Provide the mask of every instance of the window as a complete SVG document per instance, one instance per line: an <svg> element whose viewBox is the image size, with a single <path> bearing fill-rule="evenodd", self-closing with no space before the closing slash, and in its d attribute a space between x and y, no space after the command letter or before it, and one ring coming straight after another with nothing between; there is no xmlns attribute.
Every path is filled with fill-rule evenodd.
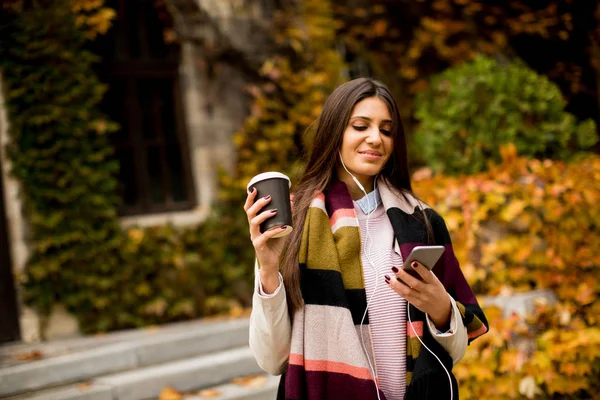
<svg viewBox="0 0 600 400"><path fill-rule="evenodd" d="M119 193L122 199L120 215L130 215L189 209L195 205L194 193L192 181L178 70L180 59L179 47L175 44L166 44L163 39L164 26L171 23L165 10L159 8L154 0L113 0L106 3L117 11L117 17L107 35L98 38L92 45L92 51L101 56L102 60L98 67L99 77L110 86L102 103L102 110L114 121L120 125L120 130L112 135L116 156L120 163L119 182Z"/></svg>

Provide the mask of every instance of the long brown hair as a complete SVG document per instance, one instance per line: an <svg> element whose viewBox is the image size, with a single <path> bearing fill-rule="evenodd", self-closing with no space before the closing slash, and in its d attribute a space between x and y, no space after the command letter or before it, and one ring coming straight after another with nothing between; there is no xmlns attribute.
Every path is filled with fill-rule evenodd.
<svg viewBox="0 0 600 400"><path fill-rule="evenodd" d="M412 193L407 157L407 150L405 134L396 102L387 87L381 82L371 78L358 78L345 83L334 90L325 102L318 122L312 150L304 173L294 191L294 204L293 223L294 229L286 241L280 260L281 270L287 295L289 314L293 315L303 304L300 283L300 274L298 262L299 249L303 233L304 223L309 207L315 193L324 191L335 176L338 159L338 152L341 147L344 132L351 116L351 112L356 104L365 99L375 97L387 103L392 119L391 136L393 140L393 153L379 175L402 193ZM425 220L429 231L429 222Z"/></svg>

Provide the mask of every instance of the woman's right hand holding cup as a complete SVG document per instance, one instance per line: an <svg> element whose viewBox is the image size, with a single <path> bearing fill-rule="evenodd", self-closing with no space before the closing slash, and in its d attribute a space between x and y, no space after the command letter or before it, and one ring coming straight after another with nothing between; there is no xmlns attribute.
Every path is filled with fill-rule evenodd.
<svg viewBox="0 0 600 400"><path fill-rule="evenodd" d="M270 195L254 201L257 193L256 188L252 188L252 190L248 195L244 207L249 223L250 237L255 250L260 267L259 272L263 290L268 294L273 293L279 285L279 277L278 268L279 258L283 249L285 238L272 238L286 229L284 228L277 228L261 233L260 226L265 220L276 215L277 210L268 210L259 214L257 213L271 201Z"/></svg>

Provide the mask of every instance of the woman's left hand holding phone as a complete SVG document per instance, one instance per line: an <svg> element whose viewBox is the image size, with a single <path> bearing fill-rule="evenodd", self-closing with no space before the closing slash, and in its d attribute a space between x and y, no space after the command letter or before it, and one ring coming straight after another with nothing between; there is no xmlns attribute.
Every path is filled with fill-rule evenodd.
<svg viewBox="0 0 600 400"><path fill-rule="evenodd" d="M444 287L434 273L417 261L413 261L410 266L420 275L421 279L415 278L403 270L396 267L392 268L392 277L386 275L385 280L393 289L410 303L428 315L437 328L444 331L448 328L452 311L452 305L449 296Z"/></svg>
<svg viewBox="0 0 600 400"><path fill-rule="evenodd" d="M278 265L285 238L274 238L272 237L281 232L281 228L274 229L261 233L259 225L272 216L276 215L277 210L263 212L259 214L260 210L271 201L270 195L256 200L257 189L253 188L248 195L244 205L244 209L247 215L250 229L250 236L260 267L259 272L263 290L268 294L273 293L279 285L279 276Z"/></svg>

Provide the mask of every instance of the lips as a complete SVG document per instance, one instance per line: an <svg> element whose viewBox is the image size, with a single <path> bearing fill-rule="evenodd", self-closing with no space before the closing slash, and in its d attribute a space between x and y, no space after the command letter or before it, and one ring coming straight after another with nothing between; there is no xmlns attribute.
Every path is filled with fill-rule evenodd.
<svg viewBox="0 0 600 400"><path fill-rule="evenodd" d="M381 156L381 153L374 151L369 150L367 151L360 151L359 154L366 155L366 156L379 157Z"/></svg>

